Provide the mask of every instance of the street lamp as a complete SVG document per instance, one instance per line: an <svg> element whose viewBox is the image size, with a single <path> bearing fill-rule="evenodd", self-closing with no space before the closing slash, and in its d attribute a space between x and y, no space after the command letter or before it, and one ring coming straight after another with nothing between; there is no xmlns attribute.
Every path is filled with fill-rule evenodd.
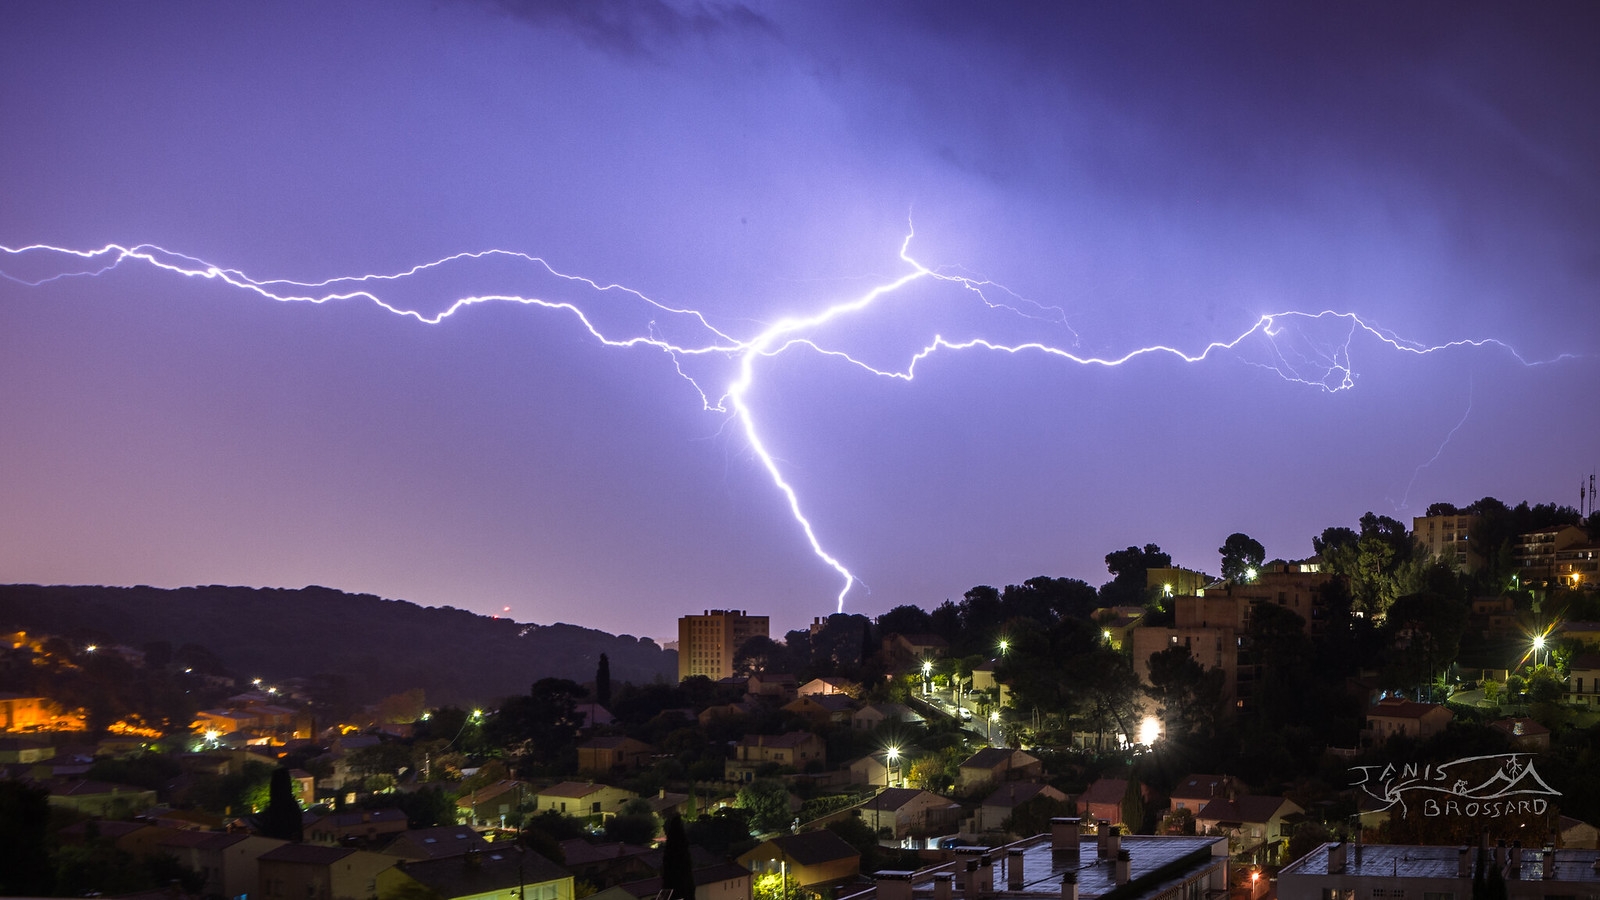
<svg viewBox="0 0 1600 900"><path fill-rule="evenodd" d="M999 649L1002 656L1006 655L1009 647L1009 640L1002 638L999 642Z"/></svg>
<svg viewBox="0 0 1600 900"><path fill-rule="evenodd" d="M988 738L992 743L993 735L993 728L999 720L999 715L998 711L992 711L988 720L988 727L987 734Z"/></svg>
<svg viewBox="0 0 1600 900"><path fill-rule="evenodd" d="M886 758L886 779L888 787L893 787L893 768L897 761L899 754L899 749L895 747L891 747L887 749Z"/></svg>
<svg viewBox="0 0 1600 900"><path fill-rule="evenodd" d="M1546 645L1544 634L1539 634L1534 637L1533 642L1533 657L1535 669L1539 667L1539 651L1544 649Z"/></svg>
<svg viewBox="0 0 1600 900"><path fill-rule="evenodd" d="M924 660L922 664L922 672L924 679L924 696L926 697L930 692L932 665L931 661Z"/></svg>

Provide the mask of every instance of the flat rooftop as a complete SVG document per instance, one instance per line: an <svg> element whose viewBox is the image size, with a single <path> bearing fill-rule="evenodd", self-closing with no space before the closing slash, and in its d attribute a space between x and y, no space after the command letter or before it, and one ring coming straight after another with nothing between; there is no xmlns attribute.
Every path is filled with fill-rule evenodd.
<svg viewBox="0 0 1600 900"><path fill-rule="evenodd" d="M1085 900L1106 895L1117 887L1114 874L1114 859L1098 857L1096 837L1084 836L1076 851L1053 851L1051 835L1041 835L996 848L958 848L955 860L908 874L914 897L932 899L937 875L964 871L968 861L989 857L993 868L994 898L1060 898L1063 878L1068 872L1076 872L1079 896ZM1226 837L1123 835L1119 847L1129 855L1129 884L1167 868L1159 884L1166 884L1216 862L1225 864L1227 853ZM1022 862L1022 889L1010 890L1007 867ZM951 893L954 899L963 897L958 882ZM1013 856L1011 851L1021 851L1021 856ZM1188 860L1189 866L1177 865Z"/></svg>

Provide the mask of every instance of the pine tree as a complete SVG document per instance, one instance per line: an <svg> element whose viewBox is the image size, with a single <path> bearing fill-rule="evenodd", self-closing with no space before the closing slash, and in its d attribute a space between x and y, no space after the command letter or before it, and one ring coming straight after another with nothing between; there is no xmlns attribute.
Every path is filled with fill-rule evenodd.
<svg viewBox="0 0 1600 900"><path fill-rule="evenodd" d="M303 840L303 827L302 812L294 793L290 773L286 767L279 767L273 772L269 790L268 804L258 818L258 830L263 836L296 842Z"/></svg>

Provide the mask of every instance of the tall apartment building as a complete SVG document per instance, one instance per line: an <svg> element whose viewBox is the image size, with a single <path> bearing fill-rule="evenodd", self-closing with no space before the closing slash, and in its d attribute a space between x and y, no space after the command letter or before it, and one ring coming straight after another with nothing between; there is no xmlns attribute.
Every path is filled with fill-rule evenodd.
<svg viewBox="0 0 1600 900"><path fill-rule="evenodd" d="M1472 573L1481 568L1484 562L1483 558L1470 548L1469 532L1480 516L1463 513L1448 515L1413 517L1412 533L1415 540L1435 558L1445 562L1453 562L1461 572Z"/></svg>
<svg viewBox="0 0 1600 900"><path fill-rule="evenodd" d="M694 675L703 675L715 681L733 676L733 655L750 637L769 637L769 618L765 616L748 616L744 610L705 610L701 616L684 616L679 619L678 668L680 681Z"/></svg>

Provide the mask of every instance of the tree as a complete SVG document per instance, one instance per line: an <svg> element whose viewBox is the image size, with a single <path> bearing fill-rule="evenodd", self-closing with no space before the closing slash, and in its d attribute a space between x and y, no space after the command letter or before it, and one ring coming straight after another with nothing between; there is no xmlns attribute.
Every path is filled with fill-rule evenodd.
<svg viewBox="0 0 1600 900"><path fill-rule="evenodd" d="M0 846L7 848L0 856L0 894L7 896L48 896L52 894L54 880L46 837L50 818L49 791L10 779L0 780Z"/></svg>
<svg viewBox="0 0 1600 900"><path fill-rule="evenodd" d="M378 716L381 722L391 724L411 723L417 721L426 710L426 698L423 688L413 688L406 691L385 697L378 703Z"/></svg>
<svg viewBox="0 0 1600 900"><path fill-rule="evenodd" d="M1123 822L1132 833L1141 833L1145 827L1146 807L1143 794L1143 786L1137 777L1130 775L1128 779L1124 795L1121 802L1121 817Z"/></svg>
<svg viewBox="0 0 1600 900"><path fill-rule="evenodd" d="M1224 578L1233 581L1249 580L1251 573L1258 571L1265 558L1265 548L1257 541L1242 533L1233 533L1226 538L1222 546L1218 551L1222 556L1221 571Z"/></svg>
<svg viewBox="0 0 1600 900"><path fill-rule="evenodd" d="M735 805L749 814L751 828L762 833L788 830L792 819L789 794L785 783L772 779L758 778L740 788L735 799Z"/></svg>
<svg viewBox="0 0 1600 900"><path fill-rule="evenodd" d="M609 707L611 699L611 680L609 660L607 654L602 652L599 658L596 676L596 702L605 707Z"/></svg>
<svg viewBox="0 0 1600 900"><path fill-rule="evenodd" d="M673 815L666 823L661 872L662 888L668 892L668 900L694 900L693 862L687 833L681 816Z"/></svg>
<svg viewBox="0 0 1600 900"><path fill-rule="evenodd" d="M883 634L919 634L931 632L931 620L929 614L920 607L912 605L900 605L877 617L877 625Z"/></svg>
<svg viewBox="0 0 1600 900"><path fill-rule="evenodd" d="M258 818L258 831L264 836L288 841L299 842L303 839L302 811L293 790L291 775L288 769L280 766L272 772L267 805Z"/></svg>
<svg viewBox="0 0 1600 900"><path fill-rule="evenodd" d="M1152 568L1165 568L1171 566L1171 557L1156 544L1148 543L1143 548L1131 546L1124 550L1108 553L1105 558L1106 566L1115 578L1101 587L1100 594L1102 605L1143 605L1147 598L1147 571Z"/></svg>
<svg viewBox="0 0 1600 900"><path fill-rule="evenodd" d="M1058 800L1042 793L1013 808L1012 814L1002 824L1002 828L1008 833L1016 835L1032 835L1049 833L1051 829L1051 822L1053 818L1073 815L1076 811L1074 804L1066 800Z"/></svg>
<svg viewBox="0 0 1600 900"><path fill-rule="evenodd" d="M1223 710L1222 696L1225 674L1221 669L1207 669L1194 659L1187 645L1174 645L1150 655L1148 662L1150 686L1144 691L1159 704L1158 714L1162 721L1164 733L1170 738L1180 740L1191 735L1210 737L1214 732Z"/></svg>
<svg viewBox="0 0 1600 900"><path fill-rule="evenodd" d="M639 798L634 798L626 802L618 814L605 821L605 832L607 839L615 842L642 845L650 843L656 836L658 829L658 823L653 811L647 802Z"/></svg>

